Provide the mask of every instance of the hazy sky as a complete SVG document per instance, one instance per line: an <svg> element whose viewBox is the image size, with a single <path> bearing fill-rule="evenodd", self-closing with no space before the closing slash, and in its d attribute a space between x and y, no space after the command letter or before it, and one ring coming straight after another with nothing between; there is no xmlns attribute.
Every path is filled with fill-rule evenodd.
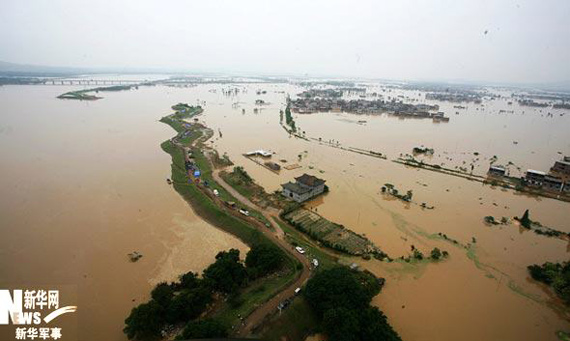
<svg viewBox="0 0 570 341"><path fill-rule="evenodd" d="M318 76L357 76L373 78L427 80L459 80L509 82L570 82L570 0L494 1L469 0L429 1L416 0L372 1L291 1L261 0L196 1L44 0L0 0L0 61L57 66L133 67L173 68L194 71L229 72L245 72Z"/></svg>

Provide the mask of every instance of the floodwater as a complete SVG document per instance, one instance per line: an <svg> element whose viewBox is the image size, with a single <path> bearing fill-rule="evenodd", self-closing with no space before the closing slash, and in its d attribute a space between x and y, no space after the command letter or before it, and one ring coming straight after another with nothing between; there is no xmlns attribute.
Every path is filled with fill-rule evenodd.
<svg viewBox="0 0 570 341"><path fill-rule="evenodd" d="M570 153L570 113L554 112L551 118L539 109L521 108L502 99L484 103L483 108L454 109L450 104L438 103L451 120L437 125L428 119L404 120L386 115L363 116L341 113L294 115L297 127L311 137L339 141L342 145L386 153L386 161L290 137L279 124L279 110L284 109L286 94L294 95L303 89L281 84L219 85L212 84L186 88L154 87L125 92L101 94L106 98L95 102L58 101L52 97L68 89L45 86L0 88L2 102L0 183L3 195L0 202L3 228L1 273L21 281L47 276L51 280L79 285L79 307L86 306L96 324L79 321L79 330L86 336L103 330L120 339L120 326L130 307L146 297L152 283L189 269L198 270L212 260L216 250L243 244L198 220L164 181L169 173L169 157L158 149L159 143L173 134L168 127L156 122L174 102L203 103L206 112L200 118L217 133L212 143L221 154L227 153L234 163L244 167L268 192L278 190L281 184L306 172L326 179L330 193L310 203L321 215L365 235L393 258L409 255L412 244L426 254L435 246L450 253L449 259L439 263L408 264L350 259L388 280L384 290L372 301L388 315L389 321L405 340L555 340L555 331L570 329L568 312L544 288L528 279L526 265L569 259L569 243L523 231L514 225L491 227L483 224L483 216L508 217L519 216L528 208L532 219L559 230L570 231L570 204L546 198L533 198L451 176L406 167L389 161L421 144L436 150L430 161L452 168L473 164L475 174L484 174L494 154L502 165L512 161L511 174L517 175L517 167L547 170L555 160ZM242 153L257 149L268 149L276 152L272 159L301 164L301 168L276 174L243 157ZM402 192L413 190L414 201L436 207L430 211L380 195L380 187L389 181ZM128 263L126 253L138 250L145 255L139 263ZM439 231L454 239L467 249L436 237ZM400 92L406 96L418 98L417 91ZM101 304L111 312L100 318ZM263 99L268 105L255 106L256 99ZM501 108L515 113L498 113Z"/></svg>
<svg viewBox="0 0 570 341"><path fill-rule="evenodd" d="M483 216L508 217L521 216L525 209L530 209L532 219L562 231L570 231L569 203L543 198L532 198L451 176L410 168L388 161L410 151L414 146L425 145L436 150L431 162L453 168L474 162L474 174L485 174L492 156L496 155L499 163L512 161L511 174L517 174L517 167L547 170L562 153L570 154L570 117L557 110L552 118L537 110L510 105L503 99L484 103L486 110L454 109L451 104L440 103L441 109L451 116L450 122L437 124L428 119L404 120L389 116L358 116L344 113L294 114L297 127L311 137L339 141L342 145L383 152L389 160L377 159L290 137L279 124L279 110L284 108L284 91L292 95L302 90L288 86L258 85L249 87L247 93L228 98L220 94L221 85L216 93L194 89L207 103L204 121L224 136L213 143L221 153L226 152L235 163L242 166L268 191L279 189L279 185L305 172L324 178L330 188L329 194L310 203L324 216L368 237L392 257L408 256L413 245L426 254L435 247L448 251L451 257L442 263L413 265L397 262L389 264L376 261L352 260L388 280L383 292L372 301L385 312L392 324L405 340L556 340L555 331L569 329L570 314L548 292L528 278L526 266L537 263L568 260L569 244L522 230L514 225L490 227L483 223ZM299 163L303 168L275 174L241 156L244 152L261 148L275 151L274 160L287 159L286 164ZM428 210L382 196L379 189L388 181L402 192L412 190L417 203L425 202L436 209ZM253 102L260 98L270 103L255 115ZM457 246L436 236L441 232L470 248ZM256 95L256 89L266 90L268 95ZM498 113L503 108L515 113ZM367 120L365 125L358 124L358 120Z"/></svg>
<svg viewBox="0 0 570 341"><path fill-rule="evenodd" d="M202 221L165 181L170 175L170 157L160 149L160 143L174 135L174 130L158 121L174 103L188 100L182 93L173 94L166 88L141 88L137 91L105 93L103 101L85 102L55 99L57 95L79 87L45 86L0 86L0 257L0 288L61 288L60 300L79 307L76 314L61 316L63 340L127 340L121 330L132 307L147 300L153 285L161 281L171 281L187 271L200 271L214 261L216 252L234 247L245 253L248 249L242 242ZM1 326L1 340L14 339L14 326ZM142 252L143 256L136 264L129 261L127 254L134 251ZM76 319L77 334L64 323L70 319Z"/></svg>

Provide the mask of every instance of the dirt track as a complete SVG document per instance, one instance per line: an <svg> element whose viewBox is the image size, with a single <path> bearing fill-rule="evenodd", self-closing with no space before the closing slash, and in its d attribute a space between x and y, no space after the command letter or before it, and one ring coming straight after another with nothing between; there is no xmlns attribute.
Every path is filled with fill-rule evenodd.
<svg viewBox="0 0 570 341"><path fill-rule="evenodd" d="M284 232L274 219L279 219L279 210L272 207L262 208L256 205L247 198L238 192L221 178L219 174L222 169L215 169L210 157L209 153L205 153L212 169L212 176L215 181L239 201L242 205L258 211L272 224L273 230L270 229L256 219L249 217L247 218L232 210L233 215L248 222L250 226L254 227L261 232L275 244L296 259L300 261L303 266L302 271L295 281L288 286L269 300L259 306L249 315L243 320L242 325L237 328L233 333L237 336L247 336L251 334L252 330L265 320L264 319L277 310L278 304L284 300L295 296L295 289L304 285L311 275L311 263L309 259L296 251L294 247L287 242L284 237ZM185 160L188 160L188 147L183 146L177 141L173 139L173 143L184 151ZM193 142L192 147L204 142L208 139L200 138ZM214 197L216 203L224 209L223 203L218 198Z"/></svg>
<svg viewBox="0 0 570 341"><path fill-rule="evenodd" d="M279 211L273 207L263 208L256 205L238 192L221 178L218 174L224 169L217 169L212 172L214 180L245 206L258 211L272 224L274 231L262 227L261 231L275 243L303 264L303 268L301 273L297 280L291 284L278 294L257 308L245 319L243 324L237 331L237 336L245 336L249 335L252 329L257 326L269 315L277 310L277 305L282 301L288 298L295 296L294 290L304 285L311 275L311 271L310 260L296 251L293 246L286 242L284 238L284 233L280 226L272 218L279 219Z"/></svg>

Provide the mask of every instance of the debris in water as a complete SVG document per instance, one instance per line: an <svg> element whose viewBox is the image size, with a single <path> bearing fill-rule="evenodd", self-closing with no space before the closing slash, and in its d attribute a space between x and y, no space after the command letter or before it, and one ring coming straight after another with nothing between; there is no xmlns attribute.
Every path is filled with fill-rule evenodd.
<svg viewBox="0 0 570 341"><path fill-rule="evenodd" d="M142 254L136 251L133 252L128 254L129 258L130 258L131 262L137 262L141 257L142 259Z"/></svg>

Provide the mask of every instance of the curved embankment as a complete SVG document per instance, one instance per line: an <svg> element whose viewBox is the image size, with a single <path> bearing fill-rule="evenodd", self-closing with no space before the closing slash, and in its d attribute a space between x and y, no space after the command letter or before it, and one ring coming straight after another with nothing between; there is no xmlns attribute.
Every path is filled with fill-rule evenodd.
<svg viewBox="0 0 570 341"><path fill-rule="evenodd" d="M173 115L164 118L160 121L169 125L178 132L177 136L162 144L163 150L171 155L173 161L172 166L172 178L174 187L193 208L197 215L211 224L228 232L250 245L260 242L269 242L279 247L291 257L302 264L302 268L296 279L274 294L271 298L255 308L242 322L241 326L233 331L240 336L246 336L269 315L276 311L279 302L294 296L295 289L305 284L311 275L309 259L298 253L294 249L283 237L284 233L279 225L271 218L278 218L278 209L262 209L240 194L222 179L219 175L219 170L215 170L209 157L204 158L212 170L212 178L215 184L210 183L206 186L192 183L184 167L184 163L189 161L188 151L197 147L204 148L203 143L212 136L203 135L198 138L190 137L196 132L189 129L189 125ZM212 189L216 185L223 188L243 206L259 211L273 226L273 230L269 229L261 222L255 218L243 216L234 209L227 206L222 199L213 194ZM200 131L206 131L206 126L200 125Z"/></svg>

